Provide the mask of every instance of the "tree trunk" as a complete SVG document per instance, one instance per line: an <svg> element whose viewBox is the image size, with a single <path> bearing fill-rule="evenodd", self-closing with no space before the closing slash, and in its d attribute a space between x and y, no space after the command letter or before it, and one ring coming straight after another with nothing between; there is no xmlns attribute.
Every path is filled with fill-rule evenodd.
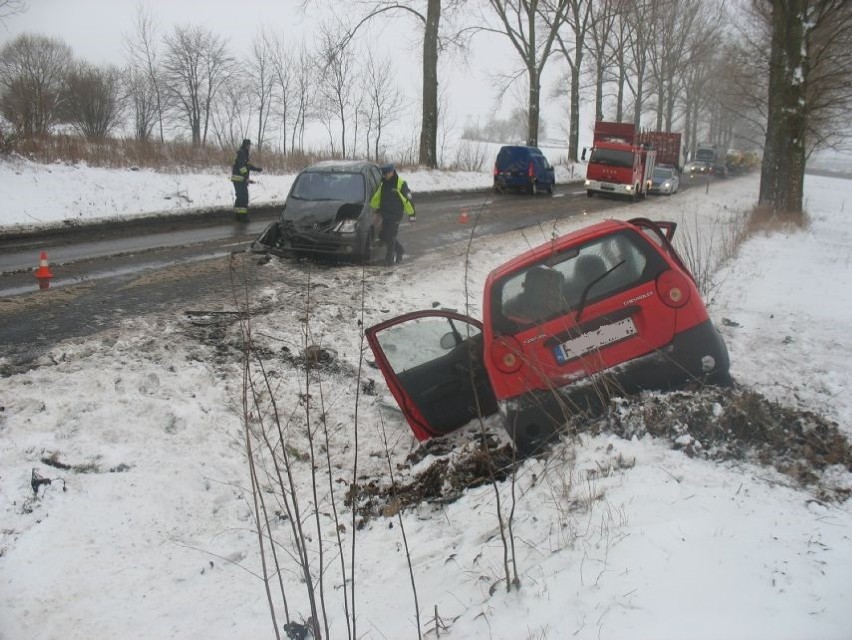
<svg viewBox="0 0 852 640"><path fill-rule="evenodd" d="M536 69L532 67L528 69L529 79L528 114L527 146L538 146L539 115L540 93L540 88L539 77Z"/></svg>
<svg viewBox="0 0 852 640"><path fill-rule="evenodd" d="M806 43L804 20L807 0L767 0L771 4L772 37L769 64L768 109L767 127L758 202L771 205L774 211L802 215L804 173L805 161L806 110L808 63L807 56L803 53Z"/></svg>
<svg viewBox="0 0 852 640"><path fill-rule="evenodd" d="M569 139L568 160L572 162L576 162L578 158L579 132L580 112L580 72L582 60L582 47L578 47L576 55L575 65L571 67L571 88L570 103L569 126Z"/></svg>
<svg viewBox="0 0 852 640"><path fill-rule="evenodd" d="M603 112L603 72L604 72L602 64L599 61L596 65L596 83L595 106L595 121L600 121L604 119Z"/></svg>
<svg viewBox="0 0 852 640"><path fill-rule="evenodd" d="M430 168L437 168L437 136L439 116L438 105L438 38L441 10L441 0L428 0L426 23L424 31L423 52L423 86L422 117L419 156L419 163Z"/></svg>

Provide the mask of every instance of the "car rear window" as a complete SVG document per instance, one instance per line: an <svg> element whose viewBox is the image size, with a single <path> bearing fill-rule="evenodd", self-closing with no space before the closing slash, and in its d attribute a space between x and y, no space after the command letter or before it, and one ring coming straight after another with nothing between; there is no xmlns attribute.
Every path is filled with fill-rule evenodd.
<svg viewBox="0 0 852 640"><path fill-rule="evenodd" d="M357 173L347 173L308 171L300 174L295 181L291 195L297 199L313 201L328 200L347 202L365 202L365 186L363 174Z"/></svg>
<svg viewBox="0 0 852 640"><path fill-rule="evenodd" d="M649 245L642 235L632 231L624 230L556 254L505 277L495 283L492 293L492 324L497 334L512 334L551 319L576 311L580 304L590 304L654 279L667 265L663 258Z"/></svg>

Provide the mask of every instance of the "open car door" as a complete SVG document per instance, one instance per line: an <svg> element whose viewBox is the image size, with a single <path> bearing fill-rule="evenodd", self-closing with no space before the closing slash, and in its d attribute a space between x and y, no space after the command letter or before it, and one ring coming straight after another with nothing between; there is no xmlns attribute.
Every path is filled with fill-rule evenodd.
<svg viewBox="0 0 852 640"><path fill-rule="evenodd" d="M431 310L414 312L385 321L366 330L367 340L391 391L417 439L421 441L450 433L478 416L484 417L497 412L497 403L484 366L482 324L477 320L451 311Z"/></svg>

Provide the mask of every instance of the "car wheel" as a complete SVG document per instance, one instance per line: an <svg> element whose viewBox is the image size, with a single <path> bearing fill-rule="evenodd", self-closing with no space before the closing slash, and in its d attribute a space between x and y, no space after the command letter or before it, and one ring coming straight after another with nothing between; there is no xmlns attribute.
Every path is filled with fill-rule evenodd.
<svg viewBox="0 0 852 640"><path fill-rule="evenodd" d="M636 203L639 199L639 189L638 185L636 185L633 192L632 197L632 201Z"/></svg>
<svg viewBox="0 0 852 640"><path fill-rule="evenodd" d="M552 183L551 182L547 190L548 195L553 195L555 190L555 182Z"/></svg>
<svg viewBox="0 0 852 640"><path fill-rule="evenodd" d="M529 190L529 194L533 197L537 195L538 191L537 181L534 181L530 183Z"/></svg>
<svg viewBox="0 0 852 640"><path fill-rule="evenodd" d="M590 198L594 197L594 191L592 190L587 190L587 197Z"/></svg>

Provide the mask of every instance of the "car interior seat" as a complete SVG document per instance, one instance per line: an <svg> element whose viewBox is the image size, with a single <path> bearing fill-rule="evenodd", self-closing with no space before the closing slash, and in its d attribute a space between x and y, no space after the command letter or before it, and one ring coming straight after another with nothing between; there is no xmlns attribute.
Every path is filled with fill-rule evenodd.
<svg viewBox="0 0 852 640"><path fill-rule="evenodd" d="M536 266L529 270L525 277L523 285L525 306L528 312L536 318L543 318L548 317L560 310L563 304L563 297L564 277L562 273L553 269L540 266Z"/></svg>
<svg viewBox="0 0 852 640"><path fill-rule="evenodd" d="M566 285L565 294L566 298L570 301L572 307L578 306L583 293L588 285L607 271L606 262L599 256L591 254L586 254L578 257L574 266L573 274L570 280Z"/></svg>

